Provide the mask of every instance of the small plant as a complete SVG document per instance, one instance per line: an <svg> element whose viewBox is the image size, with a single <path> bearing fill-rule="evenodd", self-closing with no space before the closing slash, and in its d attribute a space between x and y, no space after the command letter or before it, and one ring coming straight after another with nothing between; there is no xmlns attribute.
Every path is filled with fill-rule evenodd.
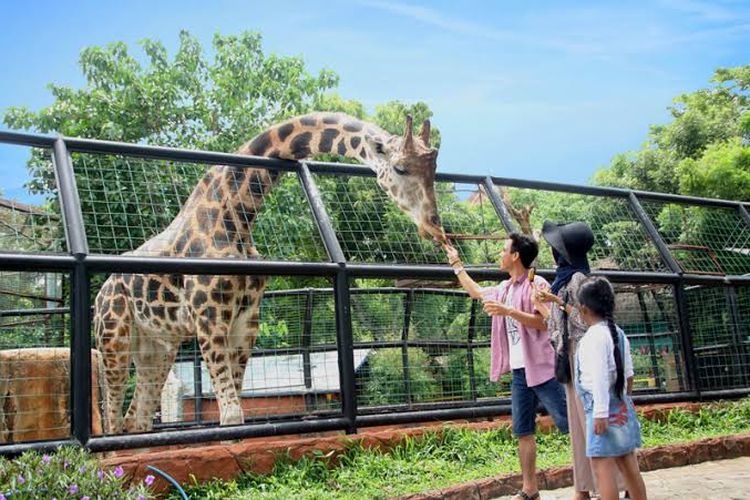
<svg viewBox="0 0 750 500"><path fill-rule="evenodd" d="M130 487L126 487L123 468L119 467L109 470L102 469L94 458L82 448L72 447L60 447L54 454L42 454L35 452L27 452L15 459L10 460L0 457L0 500L11 499L32 499L73 498L83 500L106 499L132 499L143 500L153 497L149 489L155 479L152 475L147 476L143 483Z"/></svg>

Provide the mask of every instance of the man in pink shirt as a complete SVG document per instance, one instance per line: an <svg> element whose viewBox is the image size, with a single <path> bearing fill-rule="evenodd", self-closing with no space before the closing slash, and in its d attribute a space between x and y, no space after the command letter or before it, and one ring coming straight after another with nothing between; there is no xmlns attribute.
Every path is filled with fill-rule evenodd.
<svg viewBox="0 0 750 500"><path fill-rule="evenodd" d="M494 287L482 288L467 274L455 248L449 245L445 246L449 262L463 287L473 299L483 299L484 311L492 317L490 380L496 381L505 373L512 371L511 397L512 401L512 430L519 440L519 455L523 478L523 487L513 499L520 500L532 500L539 497L536 476L536 458L535 423L537 404L541 402L562 433L568 433L568 427L565 396L563 388L554 377L555 354L546 329L546 323L533 302L533 288L528 279L528 270L538 253L538 246L534 238L518 233L511 233L505 242L499 267L511 277ZM547 281L537 275L532 286L550 288Z"/></svg>

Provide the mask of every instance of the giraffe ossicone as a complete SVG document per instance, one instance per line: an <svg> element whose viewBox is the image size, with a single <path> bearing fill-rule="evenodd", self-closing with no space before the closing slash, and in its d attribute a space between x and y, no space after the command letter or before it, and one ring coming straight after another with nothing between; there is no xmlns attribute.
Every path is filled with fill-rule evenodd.
<svg viewBox="0 0 750 500"><path fill-rule="evenodd" d="M104 283L95 300L94 329L102 359L105 385L104 412L104 433L151 431L161 392L181 343L196 337L211 379L222 425L242 424L244 420L240 397L245 369L259 328L259 308L266 281L264 276L237 276L134 274L113 274ZM416 224L421 237L445 244L446 238L438 214L434 190L437 150L429 146L430 122L425 120L418 136L413 135L411 117L407 117L404 136L395 136L374 125L341 113L314 113L290 119L259 134L239 149L240 154L295 160L331 153L359 160L376 172L378 185ZM129 254L180 257L257 258L258 254L252 243L253 226L265 196L278 180L278 173L263 168L214 166L206 172L169 226ZM131 363L135 364L136 388L124 419L122 409Z"/></svg>

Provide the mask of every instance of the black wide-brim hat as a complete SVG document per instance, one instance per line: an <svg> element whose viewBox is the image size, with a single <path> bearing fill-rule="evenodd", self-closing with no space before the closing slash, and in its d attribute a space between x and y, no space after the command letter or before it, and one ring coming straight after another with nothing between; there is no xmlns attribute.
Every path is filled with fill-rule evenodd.
<svg viewBox="0 0 750 500"><path fill-rule="evenodd" d="M594 236L590 227L585 222L575 222L563 224L558 224L551 221L545 221L542 230L542 236L549 244L554 249L569 263L576 267L581 267L588 264L586 254L592 247L594 243Z"/></svg>

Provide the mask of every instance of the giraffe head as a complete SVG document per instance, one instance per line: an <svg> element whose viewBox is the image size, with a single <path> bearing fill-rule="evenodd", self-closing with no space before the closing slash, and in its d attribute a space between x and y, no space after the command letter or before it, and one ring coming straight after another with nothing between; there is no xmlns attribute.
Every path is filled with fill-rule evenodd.
<svg viewBox="0 0 750 500"><path fill-rule="evenodd" d="M388 195L417 225L419 234L422 238L431 239L441 244L447 241L438 213L434 187L435 173L437 166L437 149L430 147L430 120L424 121L418 138L412 135L412 116L407 116L404 137L391 136L383 143L374 138L370 138L374 143L372 149L375 153L375 158L371 160L378 171L378 183Z"/></svg>

